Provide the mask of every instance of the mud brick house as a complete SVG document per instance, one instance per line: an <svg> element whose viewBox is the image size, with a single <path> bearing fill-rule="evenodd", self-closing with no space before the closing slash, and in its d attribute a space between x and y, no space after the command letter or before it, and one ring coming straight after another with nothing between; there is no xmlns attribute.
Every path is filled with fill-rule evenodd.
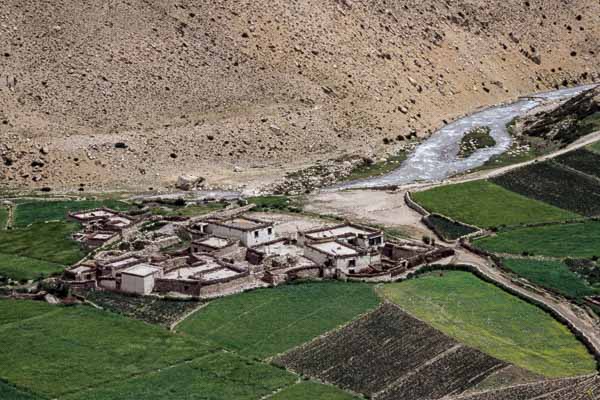
<svg viewBox="0 0 600 400"><path fill-rule="evenodd" d="M205 230L212 235L233 240L239 240L245 247L252 247L274 240L274 234L273 223L245 217L236 217L224 220L216 219L210 219L205 222L209 223Z"/></svg>
<svg viewBox="0 0 600 400"><path fill-rule="evenodd" d="M121 283L120 287L123 292L145 295L150 294L154 289L155 283L155 279L161 276L163 272L161 268L146 263L142 264L139 264L121 271Z"/></svg>
<svg viewBox="0 0 600 400"><path fill-rule="evenodd" d="M338 270L344 274L354 274L366 269L373 264L379 264L381 261L381 256L379 252L375 250L367 250L352 246L341 241L331 240L305 244L304 256L323 267L323 277L333 277Z"/></svg>
<svg viewBox="0 0 600 400"><path fill-rule="evenodd" d="M363 249L379 249L385 245L384 236L383 232L374 228L366 227L355 224L346 223L340 225L312 230L299 233L299 242L303 244L318 242L326 240L344 242L356 247Z"/></svg>
<svg viewBox="0 0 600 400"><path fill-rule="evenodd" d="M155 284L154 291L160 293L177 292L186 295L201 297L216 297L228 293L233 293L244 290L244 288L252 285L255 279L250 273L248 268L244 268L244 266L226 262L210 254L192 254L190 263L173 269L165 270L163 276L156 279Z"/></svg>

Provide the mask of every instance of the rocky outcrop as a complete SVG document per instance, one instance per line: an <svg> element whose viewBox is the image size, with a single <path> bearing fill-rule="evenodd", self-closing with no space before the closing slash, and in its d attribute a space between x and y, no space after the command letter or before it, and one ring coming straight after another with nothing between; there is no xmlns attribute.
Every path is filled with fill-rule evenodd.
<svg viewBox="0 0 600 400"><path fill-rule="evenodd" d="M593 132L595 124L592 120L597 120L597 126L600 127L600 87L597 87L581 94L566 102L553 110L526 117L521 122L523 125L522 133L528 136L540 137L552 142L563 144L568 144L574 142L582 136Z"/></svg>

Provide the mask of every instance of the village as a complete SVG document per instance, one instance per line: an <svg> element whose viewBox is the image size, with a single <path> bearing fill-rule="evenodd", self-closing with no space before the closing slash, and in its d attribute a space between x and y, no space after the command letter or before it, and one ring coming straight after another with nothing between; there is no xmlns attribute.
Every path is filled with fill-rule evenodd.
<svg viewBox="0 0 600 400"><path fill-rule="evenodd" d="M449 258L454 255L454 250L443 246L411 240L386 239L384 232L378 229L349 222L334 224L321 223L304 230L297 224L256 219L251 213L253 205L232 208L193 218L146 215L131 215L104 208L72 213L67 217L82 224L84 230L75 234L74 238L93 251L87 257L64 271L60 281L74 291L105 290L138 295L154 295L184 298L211 299L263 287L272 287L296 280L312 280L333 279L346 281L391 282L405 278L417 267Z"/></svg>

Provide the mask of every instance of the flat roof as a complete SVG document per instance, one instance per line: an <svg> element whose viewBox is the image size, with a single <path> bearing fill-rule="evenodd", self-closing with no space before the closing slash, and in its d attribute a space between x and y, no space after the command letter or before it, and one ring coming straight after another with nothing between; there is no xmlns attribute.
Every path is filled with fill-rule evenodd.
<svg viewBox="0 0 600 400"><path fill-rule="evenodd" d="M103 240L107 240L114 236L114 234L100 233L95 233L97 234L93 234L90 238L92 239Z"/></svg>
<svg viewBox="0 0 600 400"><path fill-rule="evenodd" d="M93 211L88 211L76 212L72 214L74 216L78 218L84 219L99 218L106 218L111 217L116 215L116 213L106 210L95 210Z"/></svg>
<svg viewBox="0 0 600 400"><path fill-rule="evenodd" d="M122 260L111 262L107 264L108 266L117 267L117 268L134 262L141 262L138 258L134 257L130 257Z"/></svg>
<svg viewBox="0 0 600 400"><path fill-rule="evenodd" d="M255 229L259 229L269 227L273 225L273 222L268 222L242 217L231 218L222 220L212 220L208 222L218 225L223 225L235 229L243 230L247 231Z"/></svg>
<svg viewBox="0 0 600 400"><path fill-rule="evenodd" d="M196 274L215 269L221 267L220 265L216 263L211 263L195 266L187 267L183 267L172 271L164 275L165 278L170 279L188 279L192 278Z"/></svg>
<svg viewBox="0 0 600 400"><path fill-rule="evenodd" d="M86 266L78 266L78 267L71 269L70 272L77 273L81 273L90 271L94 270L90 267Z"/></svg>
<svg viewBox="0 0 600 400"><path fill-rule="evenodd" d="M114 216L109 218L108 222L111 224L119 226L125 226L129 225L134 221L130 219L120 216Z"/></svg>
<svg viewBox="0 0 600 400"><path fill-rule="evenodd" d="M230 241L226 239L217 237L209 237L209 238L201 240L196 241L196 243L206 245L215 248L221 248L225 247L230 244Z"/></svg>
<svg viewBox="0 0 600 400"><path fill-rule="evenodd" d="M149 264L139 264L122 271L122 274L126 274L141 277L145 277L153 274L161 270L159 267L153 266Z"/></svg>
<svg viewBox="0 0 600 400"><path fill-rule="evenodd" d="M338 237L349 235L371 235L377 232L364 229L349 225L343 225L329 228L325 228L321 230L306 233L306 235L312 238L316 238L320 239Z"/></svg>
<svg viewBox="0 0 600 400"><path fill-rule="evenodd" d="M285 241L279 241L274 243L262 245L255 248L256 250L265 254L266 255L274 255L285 256L289 255L294 256L303 256L304 252L303 248L293 244L286 244Z"/></svg>
<svg viewBox="0 0 600 400"><path fill-rule="evenodd" d="M358 255L357 251L349 247L333 241L329 242L311 244L310 246L328 254L335 256L347 256Z"/></svg>
<svg viewBox="0 0 600 400"><path fill-rule="evenodd" d="M231 277L241 274L237 271L233 270L224 267L224 268L206 273L202 275L203 279L208 281L222 279Z"/></svg>

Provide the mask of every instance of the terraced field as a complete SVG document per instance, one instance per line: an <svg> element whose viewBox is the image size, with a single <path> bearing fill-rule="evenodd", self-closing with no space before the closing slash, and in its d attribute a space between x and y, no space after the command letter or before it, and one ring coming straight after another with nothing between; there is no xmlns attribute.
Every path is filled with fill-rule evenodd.
<svg viewBox="0 0 600 400"><path fill-rule="evenodd" d="M514 225L539 222L562 221L577 218L577 214L522 196L490 182L482 180L453 185L442 186L422 192L412 193L412 198L429 211L445 215L455 220L485 228L506 225Z"/></svg>
<svg viewBox="0 0 600 400"><path fill-rule="evenodd" d="M347 393L335 387L310 381L305 381L289 387L281 391L268 399L272 400L353 400L358 400L358 398Z"/></svg>
<svg viewBox="0 0 600 400"><path fill-rule="evenodd" d="M600 256L600 221L587 221L580 223L554 225L526 228L520 228L501 231L495 235L473 241L476 246L491 252L517 254L527 253L537 255L555 257L574 257L589 258L595 256Z"/></svg>
<svg viewBox="0 0 600 400"><path fill-rule="evenodd" d="M567 265L561 261L543 261L532 259L505 259L504 262L505 267L522 277L535 284L542 287L547 288L559 293L568 298L579 300L587 296L600 293L600 290L596 290L589 285L581 276L571 271Z"/></svg>
<svg viewBox="0 0 600 400"><path fill-rule="evenodd" d="M549 381L516 386L502 389L483 392L465 396L452 397L452 400L597 400L600 396L600 376L587 376L577 378Z"/></svg>
<svg viewBox="0 0 600 400"><path fill-rule="evenodd" d="M446 271L428 274L409 281L384 286L382 292L387 298L412 314L459 341L507 362L547 377L562 377L593 373L596 369L596 363L583 345L571 333L568 329L539 308L529 304L478 278L471 273L455 271L451 272Z"/></svg>
<svg viewBox="0 0 600 400"><path fill-rule="evenodd" d="M444 217L434 214L432 214L427 217L427 220L437 234L445 240L448 241L456 240L466 235L476 232L477 230L469 226L464 225L450 220Z"/></svg>
<svg viewBox="0 0 600 400"><path fill-rule="evenodd" d="M120 211L126 211L130 209L132 205L116 200L82 200L80 201L70 200L64 201L38 201L22 202L18 204L15 210L15 227L24 227L36 222L57 221L65 221L69 212L105 207L111 208Z"/></svg>
<svg viewBox="0 0 600 400"><path fill-rule="evenodd" d="M580 149L565 154L556 158L556 161L561 164L597 178L600 178L600 154L584 149Z"/></svg>
<svg viewBox="0 0 600 400"><path fill-rule="evenodd" d="M54 222L52 223L37 223L25 228L4 231L0 231L0 274L16 280L25 279L30 279L60 271L62 267L72 264L80 260L85 254L80 245L71 239L71 235L80 229L76 223Z"/></svg>
<svg viewBox="0 0 600 400"><path fill-rule="evenodd" d="M3 206L0 206L0 230L2 230L6 229L8 220L9 213L7 208Z"/></svg>
<svg viewBox="0 0 600 400"><path fill-rule="evenodd" d="M199 313L195 314L180 325L177 330L191 337L208 338L226 348L244 355L263 359L288 350L341 325L374 308L380 303L371 286L364 284L348 284L337 282L324 282L282 286L274 289L259 290L225 298L212 302Z"/></svg>
<svg viewBox="0 0 600 400"><path fill-rule="evenodd" d="M200 306L201 302L191 301L163 300L152 297L147 297L133 296L114 292L104 291L92 291L86 294L86 299L107 310L132 318L150 323L168 326L189 312Z"/></svg>
<svg viewBox="0 0 600 400"><path fill-rule="evenodd" d="M410 316L392 304L384 304L375 311L340 329L276 358L274 362L298 372L379 399L405 398L413 400L437 399L449 394L460 393L475 385L506 364L473 349L463 346L447 336Z"/></svg>
<svg viewBox="0 0 600 400"><path fill-rule="evenodd" d="M41 398L17 389L1 381L0 382L0 399L7 400L41 400Z"/></svg>
<svg viewBox="0 0 600 400"><path fill-rule="evenodd" d="M492 179L493 182L511 191L584 216L595 216L600 215L600 182L596 179L564 168L552 162L544 162L530 165L510 172L504 175Z"/></svg>
<svg viewBox="0 0 600 400"><path fill-rule="evenodd" d="M64 397L60 400L159 400L172 399L203 400L207 399L214 400L257 400L279 389L290 386L297 380L296 376L281 369L265 364L253 361L231 354L219 352L186 362L167 369L151 372L142 376L117 381L96 390L84 391L77 394Z"/></svg>
<svg viewBox="0 0 600 400"><path fill-rule="evenodd" d="M215 347L206 341L172 334L163 329L86 307L53 307L25 301L14 301L0 300L0 314L2 318L0 328L0 379L48 398L54 398L112 381L120 381L139 374L146 374L159 369L188 362L205 356L215 351Z"/></svg>

